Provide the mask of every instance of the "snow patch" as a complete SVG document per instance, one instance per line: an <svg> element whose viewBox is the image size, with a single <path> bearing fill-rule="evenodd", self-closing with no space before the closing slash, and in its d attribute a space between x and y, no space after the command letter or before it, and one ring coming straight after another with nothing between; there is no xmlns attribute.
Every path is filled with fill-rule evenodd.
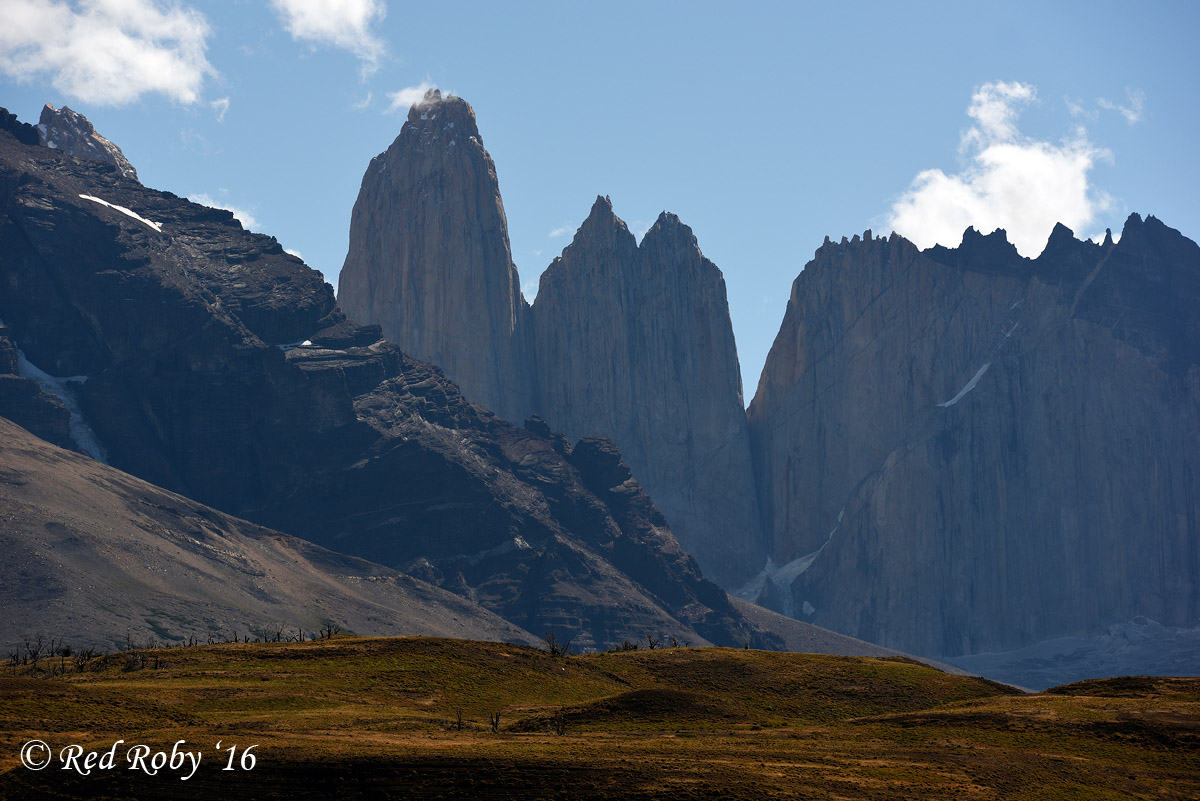
<svg viewBox="0 0 1200 801"><path fill-rule="evenodd" d="M289 343L276 345L279 349L285 352L301 347L308 347L313 345L311 340L306 339L306 340Z"/></svg>
<svg viewBox="0 0 1200 801"><path fill-rule="evenodd" d="M151 221L141 216L127 208L104 200L97 197L85 194L79 194L80 198L95 202L115 210L128 216L146 225L155 231L161 233L162 224Z"/></svg>
<svg viewBox="0 0 1200 801"><path fill-rule="evenodd" d="M986 372L990 366L990 362L985 362L965 386L951 399L943 403L937 404L939 408L947 408L956 404L977 385L979 381Z"/></svg>
<svg viewBox="0 0 1200 801"><path fill-rule="evenodd" d="M33 380L45 390L59 398L69 412L69 433L72 439L81 450L98 462L108 464L106 452L83 415L78 399L77 392L70 384L82 384L88 380L87 376L56 377L50 375L29 362L21 350L17 348L18 364L18 373L21 377Z"/></svg>
<svg viewBox="0 0 1200 801"><path fill-rule="evenodd" d="M773 560L769 557L762 571L740 588L732 593L737 597L753 602L758 602L769 581L781 591L783 609L780 612L790 617L795 617L794 600L791 595L791 586L800 575L807 571L828 545L839 528L844 517L845 507L837 515L837 523L829 533L825 542L816 550L791 561L779 567L775 567ZM811 615L812 611L805 611L805 615ZM811 607L806 601L805 607Z"/></svg>

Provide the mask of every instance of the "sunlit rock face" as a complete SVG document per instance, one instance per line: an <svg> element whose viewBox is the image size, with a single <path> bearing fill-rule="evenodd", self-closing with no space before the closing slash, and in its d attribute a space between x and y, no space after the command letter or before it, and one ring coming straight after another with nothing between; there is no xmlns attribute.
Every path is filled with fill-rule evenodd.
<svg viewBox="0 0 1200 801"><path fill-rule="evenodd" d="M499 191L495 166L482 141L472 108L463 100L431 89L422 101L412 106L401 132L389 148L370 162L352 213L349 251L339 279L339 303L351 317L382 326L384 336L414 357L438 365L461 387L466 397L517 423L529 412L532 393L527 311L510 253L506 217Z"/></svg>
<svg viewBox="0 0 1200 801"><path fill-rule="evenodd" d="M65 106L56 110L51 104L46 104L41 113L39 123L36 127L41 145L80 159L112 165L122 177L138 181L137 172L118 146L97 132L91 122L83 115Z"/></svg>
<svg viewBox="0 0 1200 801"><path fill-rule="evenodd" d="M1193 625L1200 613L1200 365L1200 247L1155 219L1133 215L1117 243L1080 241L1059 225L1039 259L1022 259L999 231L985 237L969 229L960 248L920 250L899 236L826 243L799 275L748 415L759 493L773 559L755 596L802 619L886 645L922 653L951 655L1008 650L1055 637L1091 635L1140 615L1173 626Z"/></svg>

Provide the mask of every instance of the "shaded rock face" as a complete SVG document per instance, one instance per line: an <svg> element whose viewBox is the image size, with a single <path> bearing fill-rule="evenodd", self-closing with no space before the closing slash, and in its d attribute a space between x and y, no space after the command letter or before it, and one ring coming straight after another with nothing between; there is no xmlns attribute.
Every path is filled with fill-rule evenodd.
<svg viewBox="0 0 1200 801"><path fill-rule="evenodd" d="M122 177L138 181L136 170L126 158L119 147L98 133L87 118L65 106L57 111L51 104L46 104L41 113L39 123L36 127L41 145L80 159L112 165Z"/></svg>
<svg viewBox="0 0 1200 801"><path fill-rule="evenodd" d="M683 543L714 579L730 587L748 578L765 560L749 453L737 358L721 271L700 253L692 232L673 215L664 213L639 246L606 198L600 198L570 247L546 270L532 310L524 301L510 255L505 219L493 163L482 145L470 105L432 90L415 106L395 143L368 167L354 211L348 256L340 278L339 302L351 315L378 325L408 353L441 366L463 389L465 395L513 421L534 413L571 439L597 434L614 440Z"/></svg>
<svg viewBox="0 0 1200 801"><path fill-rule="evenodd" d="M748 414L757 481L773 558L772 571L759 582L760 598L800 618L881 644L921 653L949 655L1008 650L1055 637L1095 635L1111 624L1144 616L1170 626L1194 625L1200 614L1200 365L1200 248L1157 220L1134 215L1117 244L1080 241L1059 225L1038 260L1021 259L1000 231L985 237L969 229L960 248L919 250L901 237L827 242L795 281L785 317Z"/></svg>
<svg viewBox="0 0 1200 801"><path fill-rule="evenodd" d="M626 460L669 520L684 546L695 554L709 576L728 586L747 579L764 561L737 357L722 274L700 251L691 230L673 214L663 213L638 245L607 199L599 197L573 241L543 274L533 312L540 393L535 406L551 427L573 437L599 432L619 443Z"/></svg>
<svg viewBox="0 0 1200 801"><path fill-rule="evenodd" d="M389 149L370 162L352 214L348 255L339 278L339 303L352 317L382 326L383 334L412 356L438 365L461 386L466 396L510 420L520 421L528 411L531 377L525 303L510 252L506 219L493 162L482 142L471 107L459 97L443 96L435 88L410 109L407 122Z"/></svg>
<svg viewBox="0 0 1200 801"><path fill-rule="evenodd" d="M392 567L408 568L536 634L555 629L585 647L602 647L652 631L690 641L778 646L782 641L750 624L680 548L664 519L609 446L589 442L572 450L562 438L517 428L467 400L437 367L413 359L379 337L379 327L362 327L345 318L319 274L284 252L273 238L245 232L232 216L122 179L103 165L77 161L0 135L0 317L28 359L53 376L81 376L81 410L114 466L239 517Z"/></svg>
<svg viewBox="0 0 1200 801"><path fill-rule="evenodd" d="M34 381L19 374L19 354L7 326L0 322L0 408L6 409L6 416L39 437L61 447L76 449L76 445L70 438L70 413L61 400L45 390Z"/></svg>

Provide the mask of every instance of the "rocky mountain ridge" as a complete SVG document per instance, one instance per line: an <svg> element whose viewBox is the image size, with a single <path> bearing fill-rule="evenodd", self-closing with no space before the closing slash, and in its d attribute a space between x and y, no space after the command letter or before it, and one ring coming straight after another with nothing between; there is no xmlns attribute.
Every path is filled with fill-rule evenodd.
<svg viewBox="0 0 1200 801"><path fill-rule="evenodd" d="M741 595L789 615L896 648L947 656L1018 649L1054 638L1091 636L1140 617L1183 628L1200 625L1200 538L1195 471L1200 430L1195 361L1200 341L1200 262L1195 244L1153 218L1129 217L1119 241L1089 242L1058 225L1037 260L1020 257L1001 231L985 235L968 228L959 247L921 250L898 235L826 241L796 280L782 326L743 424L736 356L720 272L700 255L691 231L665 212L639 246L602 196L562 255L546 270L531 308L534 375L513 374L529 405L556 431L609 434L707 572ZM498 255L492 262L455 248L427 250L420 295L391 294L386 304L398 319L414 320L422 304L466 302L457 284L441 285L435 276L450 267L478 276L510 274L506 235L496 226L459 235L491 237ZM463 179L474 174L448 154L427 177L445 203L500 205L498 185ZM352 233L348 262L386 284L392 274L390 251ZM358 203L399 214L414 203L411 191L369 192L373 163ZM486 365L495 357L476 329L456 327L473 360ZM386 155L393 170L424 158L399 146L410 134L404 131ZM427 127L446 100L430 95L409 114ZM522 317L513 280L490 303ZM366 308L360 283L342 291L345 302ZM455 327L452 317L442 315L434 327Z"/></svg>
<svg viewBox="0 0 1200 801"><path fill-rule="evenodd" d="M70 376L79 407L112 466L239 517L431 580L531 632L559 631L582 647L603 647L652 632L694 643L781 645L781 639L749 621L717 586L705 580L609 442L585 439L573 447L534 420L523 430L466 401L440 371L381 339L378 327L362 327L346 318L318 273L284 252L275 239L246 232L230 214L144 187L107 165L83 160L0 133L0 310L10 345L47 376ZM62 434L62 411L19 373L12 378L49 411L45 429Z"/></svg>
<svg viewBox="0 0 1200 801"><path fill-rule="evenodd" d="M464 100L432 90L412 108L395 142L369 164L352 216L349 251L339 281L339 302L352 316L381 326L384 334L408 353L439 365L473 399L514 422L534 413L568 436L604 435L613 439L688 551L694 553L707 573L729 587L753 574L765 558L752 477L737 356L721 271L701 254L692 231L665 211L639 246L606 197L599 197L573 241L545 272L534 305L525 302L512 258L495 167L481 141L473 110Z"/></svg>
<svg viewBox="0 0 1200 801"><path fill-rule="evenodd" d="M968 229L960 248L920 250L899 236L825 243L794 283L788 309L748 413L759 491L776 566L749 596L813 622L893 647L949 655L1011 650L1056 637L1087 636L1141 615L1169 626L1194 626L1200 618L1200 550L1195 465L1200 464L1200 371L1195 360L1200 302L1200 248L1154 218L1132 215L1118 241L1082 242L1058 225L1038 259L1020 258L1001 230L985 236Z"/></svg>

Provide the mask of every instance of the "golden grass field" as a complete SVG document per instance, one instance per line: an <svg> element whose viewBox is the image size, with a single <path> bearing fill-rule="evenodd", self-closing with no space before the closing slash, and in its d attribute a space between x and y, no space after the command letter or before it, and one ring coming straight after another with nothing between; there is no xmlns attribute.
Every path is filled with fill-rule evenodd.
<svg viewBox="0 0 1200 801"><path fill-rule="evenodd" d="M0 680L0 798L209 798L222 799L317 798L744 799L773 798L896 799L1200 799L1200 679L1123 679L1089 682L1031 695L981 679L953 676L907 660L825 656L714 648L676 648L555 657L530 647L438 638L338 638L300 643L229 644L142 651L146 666L131 670L127 654L112 654L56 677L41 675L49 665L6 667ZM103 751L123 738L115 768L82 776L54 761L44 771L27 770L18 759L23 744L36 738L57 751L72 743ZM152 777L128 769L123 750L138 742L168 751L180 739L203 754L198 771L186 782L167 769ZM238 770L239 750L256 743L254 769ZM236 745L233 771L223 771L229 754L214 747Z"/></svg>

